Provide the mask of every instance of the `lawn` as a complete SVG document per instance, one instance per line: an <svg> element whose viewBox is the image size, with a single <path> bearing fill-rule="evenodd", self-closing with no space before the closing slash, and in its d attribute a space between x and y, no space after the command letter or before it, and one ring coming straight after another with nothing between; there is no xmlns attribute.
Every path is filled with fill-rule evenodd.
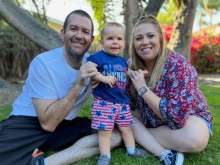
<svg viewBox="0 0 220 165"><path fill-rule="evenodd" d="M220 163L220 144L219 140L220 134L220 100L220 86L200 86L201 91L202 90L208 101L210 111L211 111L214 118L214 125L213 136L210 137L210 141L206 149L203 151L199 153L188 154L184 154L185 158L185 165L219 165ZM121 148L117 148L112 151L112 165L155 165L159 164L159 162L158 158L156 158L151 154L148 155L145 159L131 158L125 156L125 151L124 147L119 147ZM88 159L82 160L76 163L72 163L75 165L96 165L97 159L97 157L93 157ZM0 107L0 120L1 120L7 117L11 110L11 106L7 106L5 107ZM87 101L87 102L83 107L84 111L83 111L79 114L82 116L86 116L84 115L90 116L90 107L91 103L91 99Z"/></svg>

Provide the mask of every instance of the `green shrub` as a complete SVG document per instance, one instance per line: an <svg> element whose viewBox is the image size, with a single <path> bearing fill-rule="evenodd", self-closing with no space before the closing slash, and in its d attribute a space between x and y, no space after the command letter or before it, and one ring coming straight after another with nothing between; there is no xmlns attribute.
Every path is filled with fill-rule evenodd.
<svg viewBox="0 0 220 165"><path fill-rule="evenodd" d="M199 74L200 73L220 73L220 36L216 36L213 34L212 34L203 33L199 35L194 37L191 47L191 61L192 63L196 68Z"/></svg>
<svg viewBox="0 0 220 165"><path fill-rule="evenodd" d="M201 32L196 35L193 36L191 46L191 62L195 67L197 69L198 73L220 73L220 34L209 33L205 32ZM163 29L164 35L166 39L167 42L169 42L171 34L172 34L173 30L173 26L164 26Z"/></svg>

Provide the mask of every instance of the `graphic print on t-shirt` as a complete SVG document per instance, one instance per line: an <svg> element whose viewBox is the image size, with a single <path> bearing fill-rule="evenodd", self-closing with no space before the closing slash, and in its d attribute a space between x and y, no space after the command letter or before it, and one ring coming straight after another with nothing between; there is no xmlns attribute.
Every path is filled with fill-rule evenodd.
<svg viewBox="0 0 220 165"><path fill-rule="evenodd" d="M115 85L113 86L115 87L119 87L117 88L121 89L125 90L126 86L126 76L127 68L126 68L119 64L115 64L113 65L109 64L105 64L102 66L103 71L100 73L106 76L113 76L117 78L117 81Z"/></svg>

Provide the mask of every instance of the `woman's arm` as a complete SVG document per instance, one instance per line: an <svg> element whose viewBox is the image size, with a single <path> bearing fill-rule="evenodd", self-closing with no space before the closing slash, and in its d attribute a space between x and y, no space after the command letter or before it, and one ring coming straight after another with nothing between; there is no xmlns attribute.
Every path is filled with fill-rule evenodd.
<svg viewBox="0 0 220 165"><path fill-rule="evenodd" d="M161 98L159 97L149 89L146 92L141 95L141 96L145 102L149 105L156 115L162 119L163 121L163 118L159 109L159 105ZM136 90L136 91L140 90L140 88L147 86L146 83L145 77L146 73L146 71L143 71L139 69L138 71L134 71L130 70L130 77L133 84Z"/></svg>

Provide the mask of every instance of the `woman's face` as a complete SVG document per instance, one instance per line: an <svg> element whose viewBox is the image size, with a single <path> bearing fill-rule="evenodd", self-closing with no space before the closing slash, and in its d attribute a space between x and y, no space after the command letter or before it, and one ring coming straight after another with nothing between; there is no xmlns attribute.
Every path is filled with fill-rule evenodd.
<svg viewBox="0 0 220 165"><path fill-rule="evenodd" d="M145 23L138 25L134 31L134 47L136 52L139 57L147 63L155 62L155 61L160 49L160 38L159 34L153 24L149 23Z"/></svg>

